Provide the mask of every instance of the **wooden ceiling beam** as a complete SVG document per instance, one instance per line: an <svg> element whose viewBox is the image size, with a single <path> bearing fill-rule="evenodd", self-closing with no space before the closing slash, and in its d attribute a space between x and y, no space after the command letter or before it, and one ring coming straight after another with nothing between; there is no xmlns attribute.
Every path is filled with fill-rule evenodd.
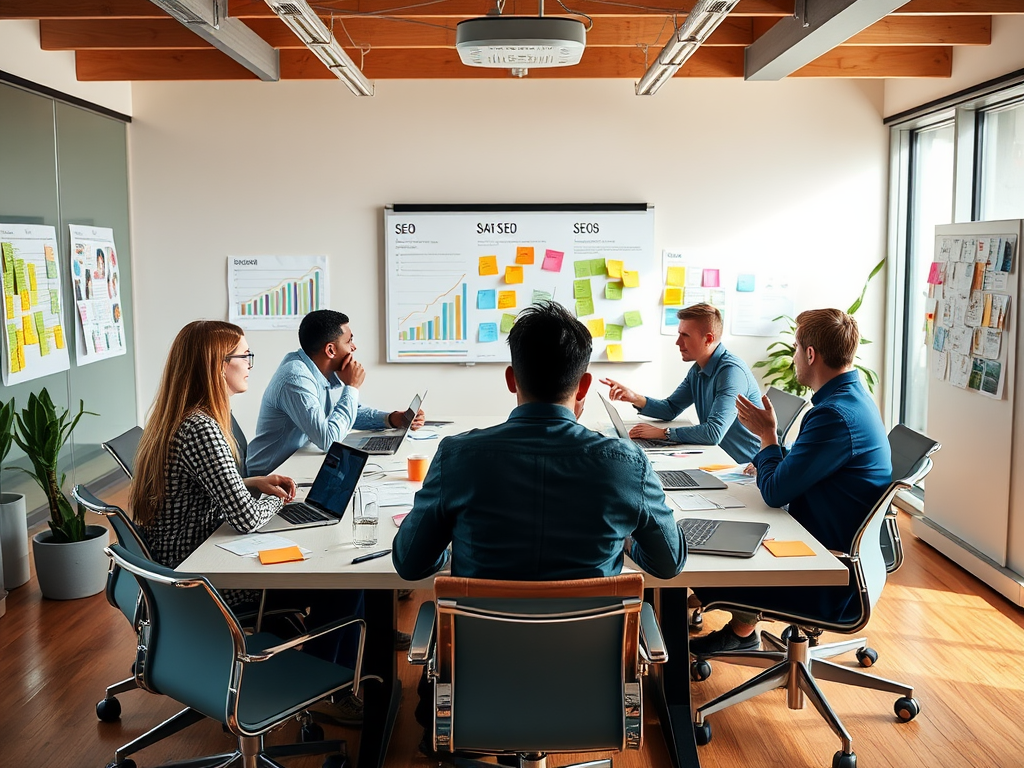
<svg viewBox="0 0 1024 768"><path fill-rule="evenodd" d="M0 20L9 19L166 19L171 17L148 0L30 0L0 0Z"/></svg>
<svg viewBox="0 0 1024 768"><path fill-rule="evenodd" d="M1024 14L1024 4L1019 0L911 0L893 12L893 15L1014 15Z"/></svg>
<svg viewBox="0 0 1024 768"><path fill-rule="evenodd" d="M924 17L898 17L888 16L843 43L848 46L861 46L974 45L991 45L991 34L992 20L990 16L949 17L938 16Z"/></svg>
<svg viewBox="0 0 1024 768"><path fill-rule="evenodd" d="M947 78L951 76L952 62L952 49L948 47L875 47L839 46L794 72L790 77L827 77L885 79L900 78Z"/></svg>

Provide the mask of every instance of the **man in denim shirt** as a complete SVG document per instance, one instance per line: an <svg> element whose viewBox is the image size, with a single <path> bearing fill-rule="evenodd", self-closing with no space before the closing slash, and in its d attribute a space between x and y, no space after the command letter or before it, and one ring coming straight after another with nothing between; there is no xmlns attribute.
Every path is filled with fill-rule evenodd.
<svg viewBox="0 0 1024 768"><path fill-rule="evenodd" d="M720 341L723 334L722 316L716 308L707 304L697 304L680 310L677 315L680 322L676 344L684 362L694 362L681 384L667 399L656 399L641 395L612 379L600 380L610 387L609 399L630 402L642 415L665 421L671 421L690 405L694 405L699 423L693 427L661 428L645 423L638 424L629 431L632 438L664 439L682 443L704 445L719 445L737 462L749 462L758 450L758 439L736 419L736 397L742 395L755 401L761 397L756 379L744 361L726 350Z"/></svg>
<svg viewBox="0 0 1024 768"><path fill-rule="evenodd" d="M301 349L286 355L269 383L262 399L255 437L248 446L247 469L251 475L267 474L276 469L297 450L310 442L325 452L332 443L342 441L350 430L378 430L401 426L405 411L379 411L359 403L359 389L365 378L364 368L354 357L356 347L347 315L331 310L317 310L306 315L301 322L298 334ZM425 418L421 409L410 428L419 430Z"/></svg>

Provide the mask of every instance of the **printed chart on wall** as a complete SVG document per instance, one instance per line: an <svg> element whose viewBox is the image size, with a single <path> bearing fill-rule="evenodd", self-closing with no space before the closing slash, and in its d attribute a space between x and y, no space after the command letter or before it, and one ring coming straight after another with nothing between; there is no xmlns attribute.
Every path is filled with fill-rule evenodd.
<svg viewBox="0 0 1024 768"><path fill-rule="evenodd" d="M325 308L328 294L327 256L277 256L239 257L228 257L229 321L249 330L297 329L303 316L312 311Z"/></svg>
<svg viewBox="0 0 1024 768"><path fill-rule="evenodd" d="M1014 286L1011 279L1017 254L1017 236L961 236L941 235L936 238L935 260L929 268L925 324L927 342L933 350L930 360L933 378L958 388L1002 400L1006 371L1007 349L1014 341L1009 322Z"/></svg>
<svg viewBox="0 0 1024 768"><path fill-rule="evenodd" d="M555 300L568 308L592 332L595 361L649 361L653 356L656 333L660 323L660 282L653 249L653 210L643 204L612 209L514 206L504 210L463 207L396 206L386 210L387 346L388 362L508 362L507 336L522 309L543 300Z"/></svg>
<svg viewBox="0 0 1024 768"><path fill-rule="evenodd" d="M3 329L3 383L8 386L69 369L70 363L62 320L61 282L57 254L56 231L53 226L10 224L0 224L0 249L2 253L3 291L5 314Z"/></svg>
<svg viewBox="0 0 1024 768"><path fill-rule="evenodd" d="M125 354L126 345L121 303L121 286L112 228L70 225L70 266L78 320L77 327L76 363L82 365Z"/></svg>

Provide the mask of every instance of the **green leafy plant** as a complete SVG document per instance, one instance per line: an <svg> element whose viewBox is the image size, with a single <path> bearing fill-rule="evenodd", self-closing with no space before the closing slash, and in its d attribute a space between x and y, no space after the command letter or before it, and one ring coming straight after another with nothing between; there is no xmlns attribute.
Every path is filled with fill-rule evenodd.
<svg viewBox="0 0 1024 768"><path fill-rule="evenodd" d="M781 332L783 336L788 338L775 341L768 346L766 358L754 364L753 368L767 368L763 375L766 383L792 394L803 396L808 392L809 388L801 384L797 379L794 365L796 321L785 314L773 319L788 321L788 327ZM866 279L859 296L848 309L847 313L853 315L861 307L868 287L871 281L881 270L885 263L884 257L871 271ZM861 372L869 391L873 393L879 379L878 374L865 366L855 362L855 368ZM871 341L862 337L859 341L861 345L870 344Z"/></svg>
<svg viewBox="0 0 1024 768"><path fill-rule="evenodd" d="M50 513L49 525L55 542L73 542L85 540L84 508L75 511L61 489L65 481L65 475L61 473L58 480L58 463L60 452L84 414L99 415L84 410L84 401L80 401L80 410L74 417L69 409L58 412L45 387L37 394L30 394L27 406L18 414L14 414L15 427L12 438L26 454L32 463L32 470L16 467L8 468L24 472L34 478L46 495Z"/></svg>
<svg viewBox="0 0 1024 768"><path fill-rule="evenodd" d="M6 459L12 444L12 433L14 417L15 400L12 398L10 402L5 403L0 400L0 464Z"/></svg>

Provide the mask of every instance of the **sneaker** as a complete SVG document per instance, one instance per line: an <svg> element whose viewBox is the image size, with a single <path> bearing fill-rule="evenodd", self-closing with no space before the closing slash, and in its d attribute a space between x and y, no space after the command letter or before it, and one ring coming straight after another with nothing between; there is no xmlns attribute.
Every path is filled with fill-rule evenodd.
<svg viewBox="0 0 1024 768"><path fill-rule="evenodd" d="M730 626L726 626L703 637L695 638L690 641L690 653L695 656L702 657L712 655L720 652L735 651L754 651L760 648L759 636L756 631L746 637L740 637L732 630Z"/></svg>
<svg viewBox="0 0 1024 768"><path fill-rule="evenodd" d="M353 727L360 727L363 722L363 702L359 697L353 694L348 694L342 698L335 700L326 699L311 707L310 711L317 714L326 719L339 725Z"/></svg>
<svg viewBox="0 0 1024 768"><path fill-rule="evenodd" d="M396 651L405 651L409 649L411 645L411 634L395 630L394 636L394 647Z"/></svg>

